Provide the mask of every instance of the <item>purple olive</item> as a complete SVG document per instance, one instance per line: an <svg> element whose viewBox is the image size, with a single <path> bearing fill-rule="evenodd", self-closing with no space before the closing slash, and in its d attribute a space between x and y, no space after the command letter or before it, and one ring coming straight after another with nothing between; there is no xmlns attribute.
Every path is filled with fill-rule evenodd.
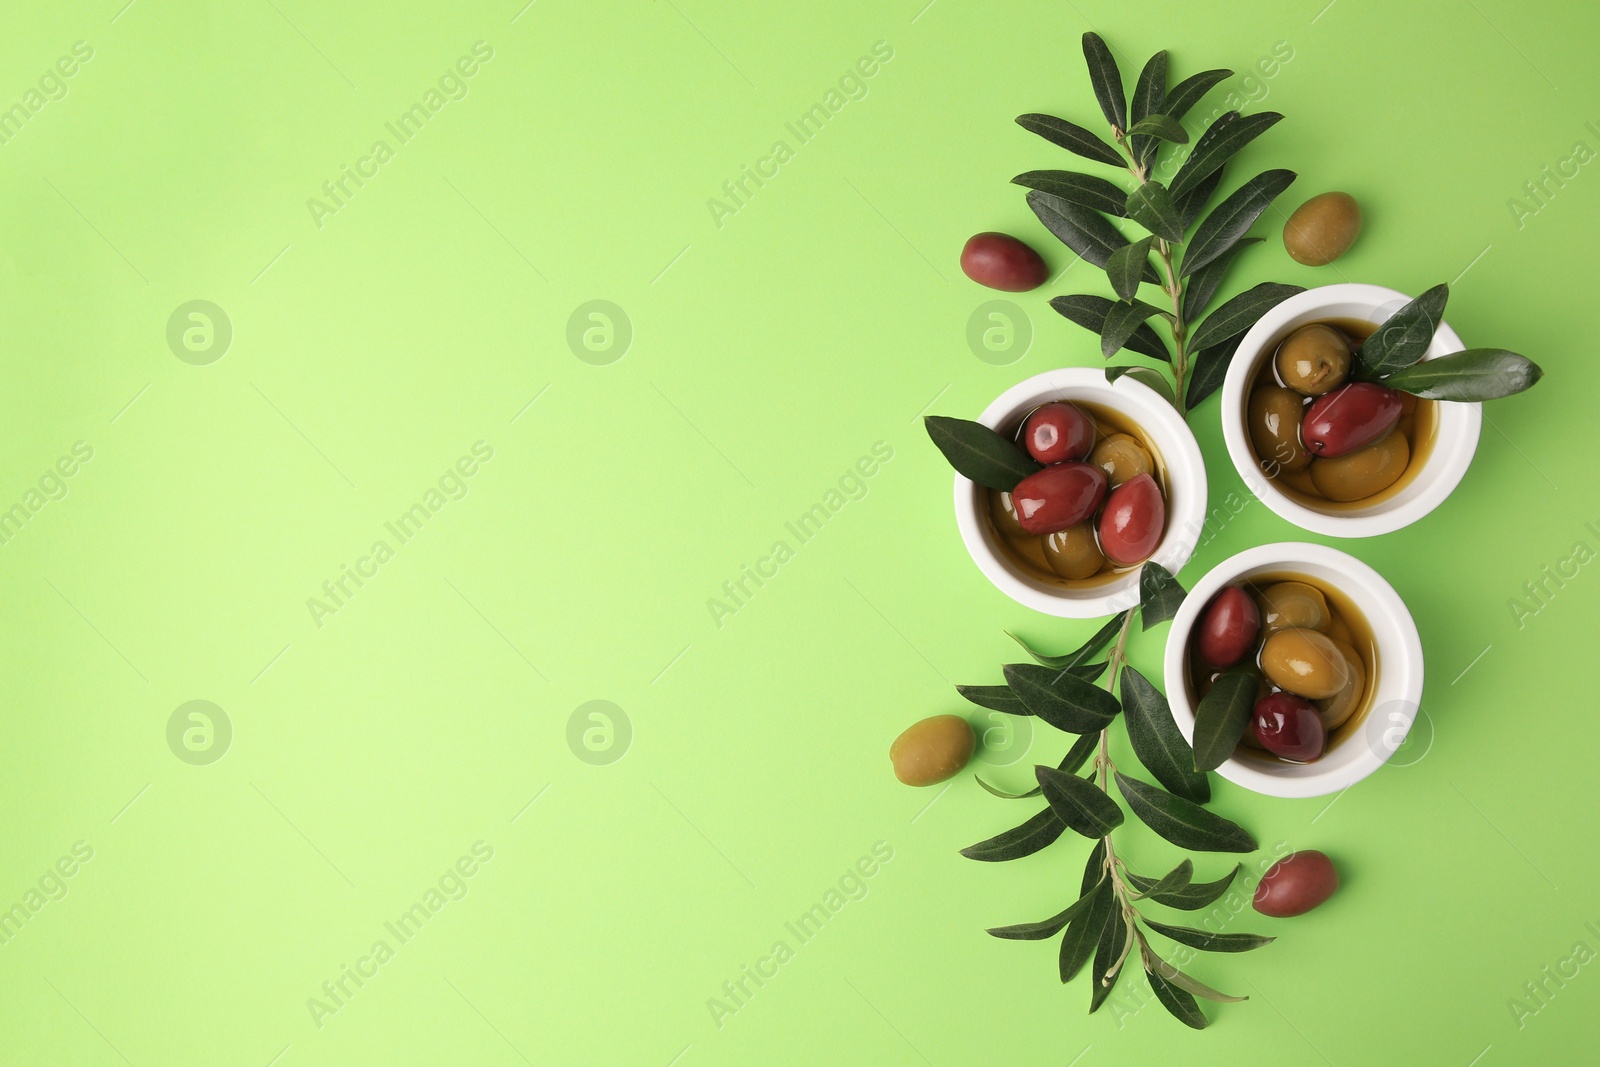
<svg viewBox="0 0 1600 1067"><path fill-rule="evenodd" d="M1301 436L1307 450L1316 457L1333 458L1355 452L1385 437L1400 420L1402 409L1399 393L1368 381L1349 384L1316 399L1307 410L1301 424Z"/></svg>
<svg viewBox="0 0 1600 1067"><path fill-rule="evenodd" d="M1040 536L1067 529L1089 518L1106 498L1107 476L1101 468L1083 462L1067 462L1046 467L1024 478L1010 493L1019 524L1027 534Z"/></svg>
<svg viewBox="0 0 1600 1067"><path fill-rule="evenodd" d="M1263 874L1254 894L1253 907L1261 914L1271 917L1290 917L1304 914L1329 899L1339 886L1338 874L1331 861L1324 853L1313 849L1293 853L1274 864Z"/></svg>
<svg viewBox="0 0 1600 1067"><path fill-rule="evenodd" d="M1068 403L1052 402L1039 407L1028 418L1024 426L1023 441L1030 455L1042 465L1084 459L1090 452L1096 433L1095 423L1080 408Z"/></svg>
<svg viewBox="0 0 1600 1067"><path fill-rule="evenodd" d="M1322 755L1326 742L1326 729L1316 706L1306 699L1284 692L1276 692L1263 698L1255 704L1251 725L1255 737L1264 749L1285 759L1305 763L1314 761Z"/></svg>
<svg viewBox="0 0 1600 1067"><path fill-rule="evenodd" d="M1148 558L1160 543L1165 524L1165 502L1159 487L1150 474L1141 474L1110 491L1098 528L1101 549L1108 559L1120 566L1131 566Z"/></svg>
<svg viewBox="0 0 1600 1067"><path fill-rule="evenodd" d="M1232 586L1225 588L1214 597L1202 615L1196 638L1196 650L1207 665L1219 669L1230 667L1241 660L1254 646L1260 630L1260 613L1253 599L1240 588Z"/></svg>
<svg viewBox="0 0 1600 1067"><path fill-rule="evenodd" d="M1049 278L1049 269L1039 254L1023 241L1004 233L984 232L971 237L966 243L961 254L961 269L971 280L994 289L1010 292L1023 292L1037 288Z"/></svg>

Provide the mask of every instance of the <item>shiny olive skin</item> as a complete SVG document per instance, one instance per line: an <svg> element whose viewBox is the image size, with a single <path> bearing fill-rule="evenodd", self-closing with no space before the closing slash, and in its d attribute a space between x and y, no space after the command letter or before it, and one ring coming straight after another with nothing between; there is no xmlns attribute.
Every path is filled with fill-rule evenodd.
<svg viewBox="0 0 1600 1067"><path fill-rule="evenodd" d="M1343 255L1355 241L1361 229L1362 217L1360 206L1348 193L1328 192L1311 198L1299 207L1287 220L1283 233L1284 245L1291 257L1300 263L1313 266L1325 265Z"/></svg>
<svg viewBox="0 0 1600 1067"><path fill-rule="evenodd" d="M1254 601L1240 588L1232 586L1222 589L1209 603L1202 614L1195 638L1196 651L1206 664L1216 669L1225 669L1239 662L1253 649L1260 630L1260 614Z"/></svg>
<svg viewBox="0 0 1600 1067"><path fill-rule="evenodd" d="M1314 761L1322 755L1326 742L1326 728L1316 706L1309 701L1285 692L1271 694L1257 702L1252 713L1251 730L1262 748L1284 759L1305 763Z"/></svg>
<svg viewBox="0 0 1600 1067"><path fill-rule="evenodd" d="M1142 474L1151 474L1155 466L1148 450L1135 438L1129 434L1117 433L1107 437L1094 447L1088 462L1105 469L1111 487L1115 488Z"/></svg>
<svg viewBox="0 0 1600 1067"><path fill-rule="evenodd" d="M1271 866L1263 875L1254 894L1253 907L1260 914L1271 917L1293 917L1309 911L1328 900L1339 887L1338 874L1331 861L1324 853L1314 850L1304 850L1292 853Z"/></svg>
<svg viewBox="0 0 1600 1067"><path fill-rule="evenodd" d="M1247 427L1253 448L1263 469L1272 477L1281 471L1293 472L1302 470L1310 464L1313 458L1300 442L1300 431L1303 412L1303 397L1287 388L1269 385L1255 389L1250 395L1247 407Z"/></svg>
<svg viewBox="0 0 1600 1067"><path fill-rule="evenodd" d="M1312 630L1300 629L1286 629L1270 635L1263 644L1260 656L1260 666L1268 681L1289 693L1312 700L1331 697L1338 693L1348 681L1350 672L1344 656L1327 636Z"/></svg>
<svg viewBox="0 0 1600 1067"><path fill-rule="evenodd" d="M1324 324L1311 324L1298 329L1281 343L1275 357L1275 368L1284 385L1303 396L1321 396L1344 384L1349 374L1352 356L1348 338L1340 331Z"/></svg>
<svg viewBox="0 0 1600 1067"><path fill-rule="evenodd" d="M1300 432L1305 448L1318 458L1335 458L1355 452L1381 439L1392 431L1401 417L1400 393L1371 382L1359 382L1346 385L1315 400L1305 412Z"/></svg>
<svg viewBox="0 0 1600 1067"><path fill-rule="evenodd" d="M1336 458L1317 458L1309 469L1313 484L1324 497L1339 502L1358 501L1377 494L1396 482L1404 473L1410 461L1410 445L1404 433L1390 433L1378 442L1356 452Z"/></svg>
<svg viewBox="0 0 1600 1067"><path fill-rule="evenodd" d="M1026 477L1013 488L1011 495L1020 526L1028 534L1040 536L1064 530L1089 518L1106 498L1107 480L1104 470L1087 463L1068 462L1049 466Z"/></svg>
<svg viewBox="0 0 1600 1067"><path fill-rule="evenodd" d="M1089 453L1096 435L1096 428L1092 419L1076 406L1068 403L1053 402L1036 409L1027 419L1023 432L1023 442L1027 450L1036 461L1047 465L1067 461L1083 460Z"/></svg>
<svg viewBox="0 0 1600 1067"><path fill-rule="evenodd" d="M1061 577L1071 580L1083 580L1098 573L1105 567L1106 559L1097 543L1092 523L1086 521L1049 535L1043 541L1044 555L1052 571Z"/></svg>
<svg viewBox="0 0 1600 1067"><path fill-rule="evenodd" d="M890 756L897 779L907 785L926 786L945 781L959 772L972 757L976 741L974 732L968 722L958 715L944 714L923 719L902 732L891 745Z"/></svg>
<svg viewBox="0 0 1600 1067"><path fill-rule="evenodd" d="M1118 566L1129 566L1143 561L1153 554L1161 540L1165 524L1165 502L1160 489L1150 474L1141 474L1110 492L1098 526L1100 546L1106 557Z"/></svg>
<svg viewBox="0 0 1600 1067"><path fill-rule="evenodd" d="M1364 661L1352 645L1337 638L1330 638L1335 647L1344 655L1349 669L1349 677L1344 687L1336 695L1316 701L1318 710L1327 731L1331 732L1347 721L1357 708L1365 694L1366 682L1366 671Z"/></svg>
<svg viewBox="0 0 1600 1067"><path fill-rule="evenodd" d="M961 254L961 269L971 280L994 289L1010 292L1023 292L1037 288L1049 278L1049 268L1037 252L1027 244L1012 235L995 232L984 232L975 235L966 242Z"/></svg>
<svg viewBox="0 0 1600 1067"><path fill-rule="evenodd" d="M991 518L997 529L1004 535L1015 537L1027 536L1017 519L1015 508L1009 493L996 490L989 490L989 508Z"/></svg>
<svg viewBox="0 0 1600 1067"><path fill-rule="evenodd" d="M1297 628L1321 631L1330 623L1331 615L1324 596L1320 590L1303 582L1279 582L1265 589L1261 596L1261 610L1265 629L1268 634L1284 629Z"/></svg>

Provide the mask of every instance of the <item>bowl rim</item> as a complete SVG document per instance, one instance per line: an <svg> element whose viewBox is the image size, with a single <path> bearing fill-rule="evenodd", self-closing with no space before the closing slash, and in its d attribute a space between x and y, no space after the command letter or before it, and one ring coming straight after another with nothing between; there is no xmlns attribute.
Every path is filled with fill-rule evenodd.
<svg viewBox="0 0 1600 1067"><path fill-rule="evenodd" d="M1334 583L1361 609L1380 647L1380 660L1361 735L1365 744L1350 736L1333 753L1339 757L1306 764L1230 758L1217 769L1223 778L1264 795L1302 799L1344 790L1379 770L1403 741L1417 715L1423 689L1424 659L1419 633L1409 609L1390 583L1374 568L1337 548L1306 542L1276 542L1247 549L1220 562L1196 582L1173 619L1164 651L1163 678L1172 716L1186 740L1192 744L1195 718L1185 679L1185 660L1189 635L1204 608L1223 587L1251 575L1276 570L1328 571L1339 576ZM1374 718L1380 708L1393 707L1396 701L1409 708L1409 715L1392 711L1382 720ZM1372 723L1385 722L1381 744L1373 744Z"/></svg>
<svg viewBox="0 0 1600 1067"><path fill-rule="evenodd" d="M1342 282L1308 289L1275 305L1244 334L1224 379L1220 402L1223 436L1231 462L1253 494L1275 514L1304 530L1328 536L1367 537L1393 532L1424 518L1448 498L1469 469L1481 434L1482 406L1476 402L1440 402L1437 435L1428 458L1398 495L1365 509L1336 513L1319 511L1296 502L1262 475L1248 440L1243 413L1247 389L1254 369L1271 341L1289 329L1325 317L1362 318L1379 322L1412 298L1399 291L1375 284ZM1462 341L1448 323L1442 320L1423 359L1433 359L1465 349Z"/></svg>
<svg viewBox="0 0 1600 1067"><path fill-rule="evenodd" d="M1159 450L1168 472L1167 529L1150 560L1176 574L1191 557L1203 532L1208 494L1204 459L1191 427L1162 395L1126 373L1107 383L1102 368L1070 367L1043 371L1009 387L985 408L976 421L994 430L1040 403L1071 398L1074 391L1090 402L1113 408L1136 422ZM1108 616L1138 603L1138 567L1082 596L1068 596L1059 588L1025 578L1004 559L990 539L997 536L978 504L983 488L955 472L953 494L958 529L969 554L991 584L1020 604L1055 617L1092 619Z"/></svg>

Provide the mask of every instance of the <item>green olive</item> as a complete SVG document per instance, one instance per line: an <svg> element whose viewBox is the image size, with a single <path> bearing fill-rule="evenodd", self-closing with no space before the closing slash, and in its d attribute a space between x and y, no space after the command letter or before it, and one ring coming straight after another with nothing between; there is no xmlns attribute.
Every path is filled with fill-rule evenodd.
<svg viewBox="0 0 1600 1067"><path fill-rule="evenodd" d="M1324 631L1330 620L1330 613L1324 595L1313 586L1300 582L1279 582L1263 591L1260 604L1263 632L1269 635L1279 630L1296 628Z"/></svg>
<svg viewBox="0 0 1600 1067"><path fill-rule="evenodd" d="M1310 473L1315 488L1326 498L1340 502L1352 502L1373 496L1395 483L1405 471L1410 461L1410 445L1404 433L1391 432L1381 440L1355 452L1335 458L1318 458L1311 464Z"/></svg>
<svg viewBox="0 0 1600 1067"><path fill-rule="evenodd" d="M945 714L923 719L905 730L891 745L890 756L897 779L906 785L925 786L939 783L953 777L967 764L975 748L975 735L969 723L959 715Z"/></svg>
<svg viewBox="0 0 1600 1067"><path fill-rule="evenodd" d="M1345 641L1330 639L1345 659L1350 672L1344 687L1331 697L1316 701L1325 729L1330 732L1347 721L1359 705L1365 693L1366 685L1366 672L1364 662L1354 647Z"/></svg>
<svg viewBox="0 0 1600 1067"><path fill-rule="evenodd" d="M1345 253L1354 242L1361 229L1362 215L1359 204L1348 193L1330 192L1313 197L1300 206L1287 220L1282 234L1286 251L1299 263L1315 266L1325 265Z"/></svg>
<svg viewBox="0 0 1600 1067"><path fill-rule="evenodd" d="M1153 473L1153 463L1149 451L1133 436L1123 433L1113 433L1098 443L1092 451L1089 462L1105 470L1111 487L1115 488L1141 474Z"/></svg>
<svg viewBox="0 0 1600 1067"><path fill-rule="evenodd" d="M1252 445L1264 471L1274 477L1281 471L1301 471L1310 464L1313 458L1301 443L1299 432L1304 408L1301 396L1286 388L1270 385L1257 388L1251 393L1248 404L1247 425Z"/></svg>
<svg viewBox="0 0 1600 1067"><path fill-rule="evenodd" d="M1263 672L1272 684L1292 694L1313 700L1331 697L1343 689L1349 679L1350 671L1344 656L1327 636L1313 630L1287 629L1270 635L1263 644L1260 661Z"/></svg>
<svg viewBox="0 0 1600 1067"><path fill-rule="evenodd" d="M991 518L998 530L1005 535L1015 537L1028 536L1020 525L1010 493L996 490L989 490L989 506Z"/></svg>
<svg viewBox="0 0 1600 1067"><path fill-rule="evenodd" d="M1275 364L1279 377L1287 387L1305 396L1320 396L1342 385L1348 377L1352 357L1349 339L1340 331L1324 324L1311 324L1298 329L1282 342L1276 353Z"/></svg>
<svg viewBox="0 0 1600 1067"><path fill-rule="evenodd" d="M1039 536L1025 535L1006 539L1017 555L1034 568L1046 575L1050 574L1051 570L1045 557L1043 549L1044 538Z"/></svg>
<svg viewBox="0 0 1600 1067"><path fill-rule="evenodd" d="M1085 579L1093 576L1105 566L1106 560L1097 543L1093 522L1087 521L1049 535L1043 539L1043 551L1050 568L1061 577L1073 580Z"/></svg>

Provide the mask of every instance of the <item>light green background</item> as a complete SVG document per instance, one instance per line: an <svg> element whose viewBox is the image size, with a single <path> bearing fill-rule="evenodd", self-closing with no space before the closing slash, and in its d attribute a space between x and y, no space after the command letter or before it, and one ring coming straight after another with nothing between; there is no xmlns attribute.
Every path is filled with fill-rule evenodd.
<svg viewBox="0 0 1600 1067"><path fill-rule="evenodd" d="M1192 1062L1539 1063L1590 1059L1600 968L1584 967L1519 1024L1507 1003L1596 934L1594 643L1600 582L1587 566L1519 628L1507 602L1582 541L1598 549L1592 336L1600 177L1582 168L1519 225L1507 201L1600 134L1595 13L1580 3L1119 3L750 5L694 1L374 6L102 0L16 7L0 40L0 107L23 97L80 40L94 55L0 150L1 507L20 501L78 440L94 454L0 551L7 648L0 660L0 907L20 902L79 840L94 853L0 950L1 1062L90 1064L1126 1064L1185 1054ZM1069 266L1006 180L1024 169L1075 164L1010 121L1038 109L1098 125L1077 42L1090 26L1106 34L1128 71L1168 46L1176 77L1221 64L1241 71L1193 114L1239 99L1288 114L1232 171L1287 166L1302 174L1286 201L1339 187L1364 202L1369 227L1350 256L1320 271L1291 264L1275 239L1243 256L1231 283L1369 281L1411 291L1456 279L1449 319L1467 341L1524 350L1549 372L1535 393L1493 405L1475 463L1453 499L1405 532L1342 546L1385 573L1413 608L1428 657L1428 745L1334 802L1270 800L1219 782L1216 807L1272 846L1326 849L1347 885L1310 917L1234 923L1281 936L1267 950L1196 963L1198 975L1251 1001L1209 1009L1212 1030L1188 1032L1126 984L1091 1018L1086 984L1058 985L1052 946L998 942L983 927L1048 916L1072 897L1086 846L1067 842L1015 865L976 865L956 853L1033 810L986 796L966 774L947 790L909 791L889 776L887 743L915 718L962 708L949 683L998 681L1011 629L1064 648L1092 627L1033 615L990 588L964 554L949 511L950 472L917 425L923 409L970 417L1006 386L1049 367L1098 363L1093 338L1048 312L1048 294L1104 287L1085 265L1018 302L1035 332L1025 359L997 368L968 350L966 320L991 294L959 275L956 251L972 231L1011 229ZM320 628L306 604L480 440L494 458ZM705 605L881 441L894 451L865 488L719 628ZM494 56L319 229L306 204L480 40ZM225 308L235 337L219 362L193 367L166 346L168 316L194 298ZM595 298L623 307L635 334L621 361L596 367L568 350L567 318ZM195 698L224 708L234 735L221 761L194 767L167 747L168 716ZM567 745L568 717L595 698L624 708L633 736L620 761L592 766ZM881 40L894 54L809 144L785 130ZM384 930L480 840L494 853L406 945ZM1303 536L1252 501L1187 567L1186 581L1248 545ZM808 944L785 931L879 841L891 858ZM383 937L396 953L320 1028L306 1002ZM776 176L718 227L706 201L783 139L793 151ZM783 939L794 957L719 1027L706 1003ZM1225 457L1213 400L1195 416L1215 503L1248 496ZM1040 735L1025 760L988 773L1013 787L1064 746ZM1135 829L1125 848L1144 870L1166 869L1177 851ZM1138 638L1133 663L1155 673L1164 627ZM1293 51L1268 77L1243 75L1277 46Z"/></svg>

